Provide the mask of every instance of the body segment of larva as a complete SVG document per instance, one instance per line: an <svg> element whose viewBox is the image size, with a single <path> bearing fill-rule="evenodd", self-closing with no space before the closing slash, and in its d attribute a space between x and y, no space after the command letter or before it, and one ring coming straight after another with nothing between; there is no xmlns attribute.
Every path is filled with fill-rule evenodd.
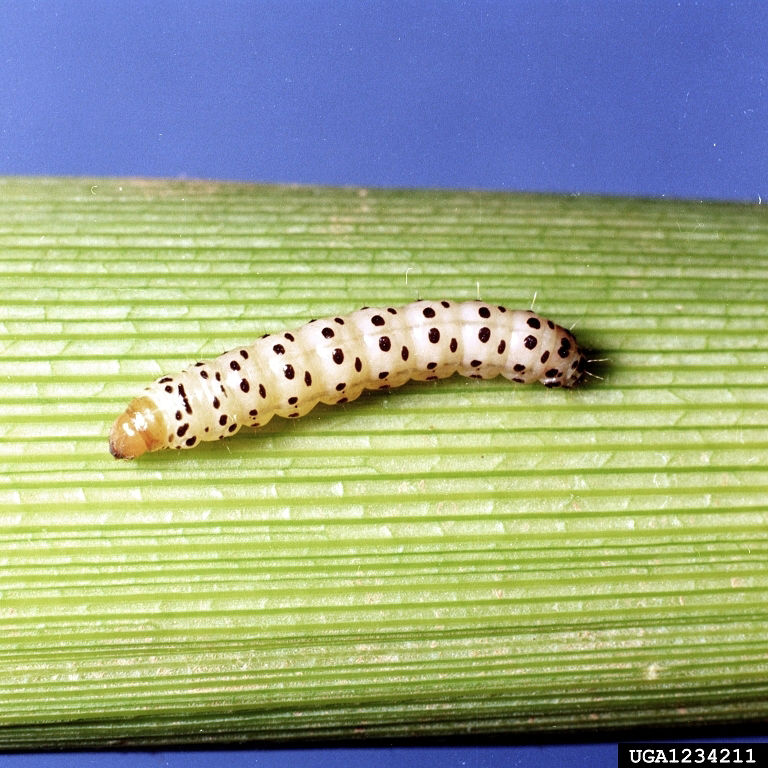
<svg viewBox="0 0 768 768"><path fill-rule="evenodd" d="M117 458L135 458L148 451L190 448L202 441L221 439L237 432L243 426L261 427L275 415L294 419L307 413L319 402L330 404L353 401L366 389L386 389L402 385L409 380L437 380L458 373L467 377L487 379L500 375L520 384L539 381L548 387L573 387L583 378L586 360L570 332L530 311L512 311L480 301L457 302L421 300L399 308L364 308L344 316L313 320L294 331L265 335L250 346L233 349L208 362L199 362L176 375L160 377L139 396L114 423L110 436L110 452Z"/></svg>

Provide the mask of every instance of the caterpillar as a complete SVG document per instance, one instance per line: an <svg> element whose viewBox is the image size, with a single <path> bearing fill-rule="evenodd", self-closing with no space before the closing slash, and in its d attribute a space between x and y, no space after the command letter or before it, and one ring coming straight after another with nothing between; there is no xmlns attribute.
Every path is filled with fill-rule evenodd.
<svg viewBox="0 0 768 768"><path fill-rule="evenodd" d="M403 385L409 380L438 380L457 373L471 378L490 379L500 374L511 381L524 384L539 381L546 387L575 387L584 376L587 361L570 332L531 311L511 310L479 301L456 302L420 300L399 308L364 308L346 315L312 320L295 331L264 335L251 345L229 351L208 362L198 362L176 375L160 377L132 401L111 427L109 449L116 459L132 459L154 450L192 448L200 442L226 438L245 426L260 427L276 416L298 419L320 402L328 404L352 402L366 389L385 390Z"/></svg>

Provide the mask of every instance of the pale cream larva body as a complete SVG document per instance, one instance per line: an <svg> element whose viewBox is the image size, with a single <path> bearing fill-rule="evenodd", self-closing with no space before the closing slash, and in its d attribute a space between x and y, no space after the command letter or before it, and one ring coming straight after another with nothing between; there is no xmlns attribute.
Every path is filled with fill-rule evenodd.
<svg viewBox="0 0 768 768"><path fill-rule="evenodd" d="M573 387L583 378L586 360L570 332L530 311L513 310L479 301L458 302L421 300L402 307L365 308L346 315L314 320L294 331L268 334L250 345L231 350L208 362L198 362L176 375L161 377L130 403L125 412L115 421L110 434L110 452L117 458L135 458L148 451L191 448L203 441L222 439L237 432L243 426L260 427L275 415L294 419L307 413L319 402L331 404L353 401L366 389L386 389L399 386L410 380L436 380L458 373L467 377L487 379L500 375L520 384L539 381L548 387Z"/></svg>

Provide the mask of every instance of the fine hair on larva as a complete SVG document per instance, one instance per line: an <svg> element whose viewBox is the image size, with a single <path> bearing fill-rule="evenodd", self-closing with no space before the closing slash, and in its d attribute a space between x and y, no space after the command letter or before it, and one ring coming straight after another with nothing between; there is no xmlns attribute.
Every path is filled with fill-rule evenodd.
<svg viewBox="0 0 768 768"><path fill-rule="evenodd" d="M211 361L196 363L177 374L160 377L129 404L111 427L109 449L116 458L130 459L155 450L191 448L204 441L219 440L236 433L242 426L261 427L274 416L298 419L319 403L345 403L356 399L363 391L398 387L410 380L432 381L456 374L486 380L500 375L521 385L538 381L547 387L573 388L584 378L587 361L570 331L528 310L512 310L482 301L451 302L419 300L402 307L364 308L342 316L312 320L294 331L266 334L252 344L228 351Z"/></svg>

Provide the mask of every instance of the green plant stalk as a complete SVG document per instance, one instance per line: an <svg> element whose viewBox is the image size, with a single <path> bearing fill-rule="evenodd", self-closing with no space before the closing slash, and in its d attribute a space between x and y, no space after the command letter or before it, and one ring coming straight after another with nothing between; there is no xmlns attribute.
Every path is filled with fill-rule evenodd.
<svg viewBox="0 0 768 768"><path fill-rule="evenodd" d="M768 215L761 206L452 192L267 187L210 183L0 178L0 749L518 733L745 722L768 717ZM422 298L473 299L479 294L488 301L535 310L567 326L602 359L589 386L569 392L459 379L408 386L241 434L224 442L117 463L106 450L109 424L152 378L313 317Z"/></svg>

